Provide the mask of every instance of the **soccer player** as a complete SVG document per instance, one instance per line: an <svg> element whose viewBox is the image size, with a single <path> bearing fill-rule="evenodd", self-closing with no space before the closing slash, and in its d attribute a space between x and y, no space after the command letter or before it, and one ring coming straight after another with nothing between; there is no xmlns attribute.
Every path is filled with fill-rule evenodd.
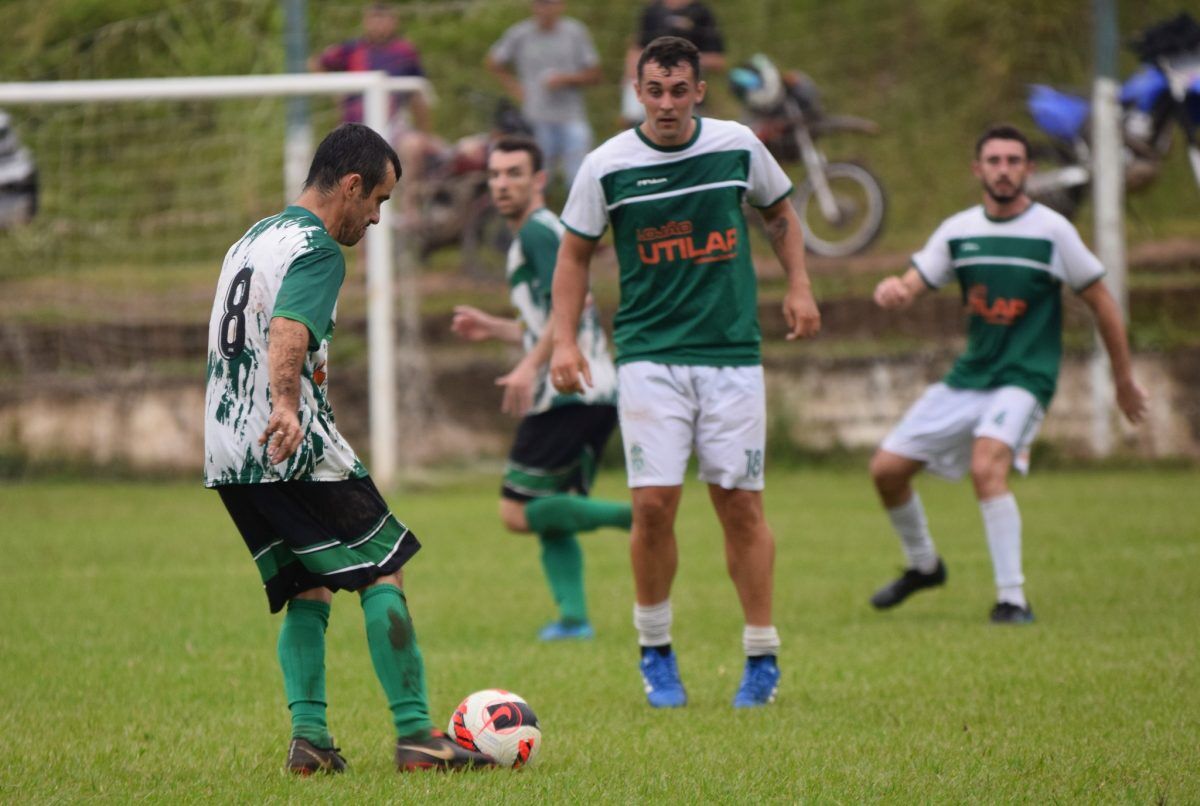
<svg viewBox="0 0 1200 806"><path fill-rule="evenodd" d="M937 289L957 278L968 317L966 349L943 380L930 386L883 442L870 463L871 476L908 560L907 571L871 596L872 605L883 610L898 605L916 591L944 584L947 570L932 541L921 501L910 481L922 469L950 479L961 478L969 469L979 503L994 570L997 598L990 621L1005 624L1031 623L1034 614L1025 595L1021 558L1022 520L1007 480L1010 466L1027 473L1030 448L1055 391L1061 354L1062 286L1066 285L1091 308L1111 362L1118 406L1132 423L1142 420L1148 397L1132 376L1130 354L1119 308L1101 280L1104 269L1066 218L1028 198L1024 182L1032 170L1026 137L1010 125L986 129L976 144L973 171L982 184L983 203L950 217L940 225L903 275L885 278L873 292L876 303L886 309L903 309L928 288Z"/></svg>
<svg viewBox="0 0 1200 806"><path fill-rule="evenodd" d="M523 345L526 353L519 363L495 383L503 388L502 411L522 418L509 456L500 495L500 519L511 532L538 534L544 572L559 610L559 618L544 627L538 636L543 640L590 638L594 634L586 609L582 551L575 534L605 526L629 529L632 518L629 504L587 499L599 456L617 421L615 372L594 305L587 305L577 336L593 367L595 384L579 394L558 394L545 376L551 350L550 308L552 279L563 226L545 206L544 190L547 179L540 147L531 138L507 137L494 142L488 160L488 180L492 201L515 235L508 254L507 271L511 302L520 315L518 319L496 317L469 306L456 306L451 328L458 336L471 341L494 339Z"/></svg>
<svg viewBox="0 0 1200 806"><path fill-rule="evenodd" d="M369 652L388 702L397 736L395 763L400 770L493 766L492 758L465 750L433 728L429 714L423 663L403 592L401 568L421 546L415 536L392 515L357 456L336 428L327 395L328 352L345 265L339 244L352 247L379 218L380 207L390 196L402 169L394 149L368 127L348 122L330 133L317 148L301 196L281 213L256 223L226 254L209 323L205 436L205 485L217 490L260 572L272 614L287 607L277 643L293 730L285 768L300 775L341 772L347 766L326 727L325 636L334 590L359 591Z"/></svg>
<svg viewBox="0 0 1200 806"><path fill-rule="evenodd" d="M616 135L587 156L563 213L564 235L554 279L554 350L551 365L552 381L560 391L576 391L593 382L590 363L575 336L586 297L589 265L598 238L611 225L620 269L621 302L615 318L620 418L633 511L631 554L636 596L633 618L641 648L640 666L651 707L680 707L687 702L671 643L672 612L669 596L678 563L674 524L687 463L693 449L723 532L727 565L744 613L745 672L733 702L736 707L761 706L774 700L780 675L777 659L780 640L772 619L774 539L764 517L761 494L764 485L765 397L756 304L756 283L742 207L743 197L762 212L770 242L789 279L782 308L792 339L815 335L821 323L805 269L802 230L788 198L793 186L753 132L737 123L693 116L694 107L705 95L697 47L679 37L653 39L638 59L637 92L647 117L638 127Z"/></svg>

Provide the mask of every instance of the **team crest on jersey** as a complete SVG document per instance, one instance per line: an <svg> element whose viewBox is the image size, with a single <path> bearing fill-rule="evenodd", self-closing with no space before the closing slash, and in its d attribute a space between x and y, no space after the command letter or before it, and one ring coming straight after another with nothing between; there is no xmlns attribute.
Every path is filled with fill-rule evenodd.
<svg viewBox="0 0 1200 806"><path fill-rule="evenodd" d="M1007 326L1011 325L1027 311L1027 301L1017 298L1008 298L998 297L989 304L987 286L983 284L975 284L970 287L967 294L967 309L969 314L980 316L988 323Z"/></svg>
<svg viewBox="0 0 1200 806"><path fill-rule="evenodd" d="M696 265L731 260L737 257L738 237L737 229L715 230L706 233L697 233L692 221L671 221L660 227L646 227L637 230L638 254L643 265L656 265L663 261L692 260Z"/></svg>

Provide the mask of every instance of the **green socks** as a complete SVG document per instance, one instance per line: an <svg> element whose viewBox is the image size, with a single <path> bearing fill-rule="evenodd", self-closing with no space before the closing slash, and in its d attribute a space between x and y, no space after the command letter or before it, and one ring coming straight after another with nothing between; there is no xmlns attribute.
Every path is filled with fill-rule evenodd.
<svg viewBox="0 0 1200 806"><path fill-rule="evenodd" d="M561 621L568 624L576 624L588 622L583 575L583 556L580 544L575 534L570 532L557 532L550 534L538 533L542 549L541 560L550 589L559 608Z"/></svg>
<svg viewBox="0 0 1200 806"><path fill-rule="evenodd" d="M629 529L632 521L631 506L627 503L621 503L592 499L577 495L560 494L531 500L525 505L525 515L531 530L540 534L559 532L567 533L586 532L605 526Z"/></svg>
<svg viewBox="0 0 1200 806"><path fill-rule="evenodd" d="M288 604L278 640L278 656L283 675L285 692L292 720L292 737L306 739L317 747L326 748L332 747L326 720L325 659L325 633L331 609L330 605L319 601L292 599Z"/></svg>
<svg viewBox="0 0 1200 806"><path fill-rule="evenodd" d="M393 585L381 584L366 589L361 595L361 603L364 613L367 641L373 665L388 701L398 737L427 737L432 726L429 714L423 662L403 592Z"/></svg>

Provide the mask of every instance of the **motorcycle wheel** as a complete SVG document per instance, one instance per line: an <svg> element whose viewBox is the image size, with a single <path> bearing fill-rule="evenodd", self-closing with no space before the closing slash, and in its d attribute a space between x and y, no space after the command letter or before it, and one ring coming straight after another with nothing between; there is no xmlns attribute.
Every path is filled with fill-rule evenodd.
<svg viewBox="0 0 1200 806"><path fill-rule="evenodd" d="M826 179L835 198L839 212L838 220L832 222L826 218L816 197L811 179L806 178L797 189L793 197L793 203L803 229L806 248L814 254L830 257L844 257L863 251L878 235L882 228L886 205L886 197L881 183L868 169L854 162L828 163L825 167Z"/></svg>
<svg viewBox="0 0 1200 806"><path fill-rule="evenodd" d="M1069 220L1072 219L1083 199L1086 187L1078 185L1071 187L1048 187L1041 189L1030 189L1029 196L1034 200L1056 211ZM1053 144L1036 144L1030 147L1030 158L1036 167L1049 169L1070 167L1076 164L1072 156Z"/></svg>
<svg viewBox="0 0 1200 806"><path fill-rule="evenodd" d="M464 273L469 277L482 280L502 280L504 276L508 249L513 239L505 221L491 204L485 195L476 199L463 230L461 257Z"/></svg>

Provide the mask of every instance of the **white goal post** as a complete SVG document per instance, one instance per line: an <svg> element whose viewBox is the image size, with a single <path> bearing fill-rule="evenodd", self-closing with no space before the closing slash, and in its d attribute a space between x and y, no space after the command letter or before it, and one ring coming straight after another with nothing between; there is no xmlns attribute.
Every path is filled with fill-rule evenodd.
<svg viewBox="0 0 1200 806"><path fill-rule="evenodd" d="M432 97L428 80L417 77L389 77L385 72L364 72L48 82L0 83L0 105L45 105L157 100L220 99L284 96L303 96L363 94L365 124L385 136L389 120L389 97L392 92L417 93ZM367 284L367 328L369 425L372 474L381 486L388 487L396 477L398 451L395 340L393 321L393 280L394 262L393 235L388 204L381 209L379 225L369 229L366 241ZM279 145L284 154L285 171L295 174L295 155L285 142ZM281 189L289 183L281 179Z"/></svg>

